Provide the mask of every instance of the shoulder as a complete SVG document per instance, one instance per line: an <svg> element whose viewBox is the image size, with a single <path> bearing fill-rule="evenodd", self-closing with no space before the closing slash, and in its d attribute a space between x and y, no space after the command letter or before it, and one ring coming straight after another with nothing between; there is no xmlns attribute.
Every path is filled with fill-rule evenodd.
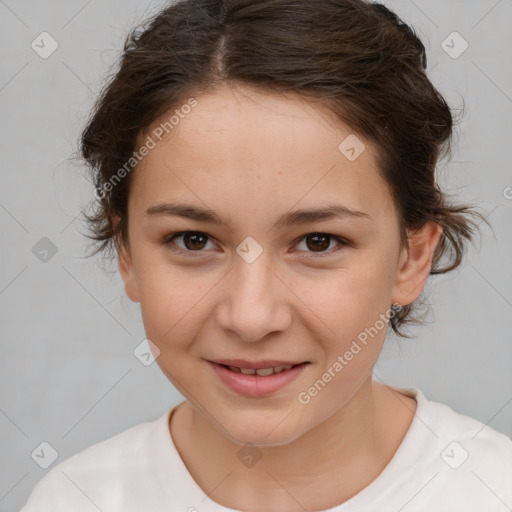
<svg viewBox="0 0 512 512"><path fill-rule="evenodd" d="M476 510L480 507L487 507L486 510L501 510L502 505L512 506L512 439L506 435L497 431L486 424L472 417L460 413L445 404L429 400L418 390L418 417L430 431L431 449L425 456L433 480L429 487L434 496L444 496L445 503L451 504L455 507L467 502L468 510ZM425 496L430 495L427 490Z"/></svg>
<svg viewBox="0 0 512 512"><path fill-rule="evenodd" d="M119 494L121 490L133 488L133 482L147 474L151 465L152 444L157 441L156 435L170 412L168 411L155 421L141 423L127 429L107 439L90 446L53 467L35 486L22 512L34 512L44 510L60 511L68 510L71 505L75 512L103 509L107 509L119 503Z"/></svg>
<svg viewBox="0 0 512 512"><path fill-rule="evenodd" d="M434 440L433 444L441 446L445 443L457 442L466 449L471 449L474 455L481 455L480 460L487 458L495 463L502 464L503 468L512 471L512 438L494 429L487 424L473 417L463 414L446 404L430 399L418 388L400 388L393 386L388 386L392 389L415 399L417 403L417 407L411 427L415 434L422 433L422 440Z"/></svg>
<svg viewBox="0 0 512 512"><path fill-rule="evenodd" d="M440 437L446 441L450 439L459 443L484 465L487 461L499 465L512 473L512 439L503 433L497 431L485 423L472 417L457 412L449 406L435 401L427 400L425 409L429 417L434 418L434 424L439 433Z"/></svg>

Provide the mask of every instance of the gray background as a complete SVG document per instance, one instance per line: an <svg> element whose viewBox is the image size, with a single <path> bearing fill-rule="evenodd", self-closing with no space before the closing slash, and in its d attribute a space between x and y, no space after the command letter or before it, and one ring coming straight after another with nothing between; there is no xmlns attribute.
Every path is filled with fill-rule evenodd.
<svg viewBox="0 0 512 512"><path fill-rule="evenodd" d="M0 220L3 238L0 253L0 304L2 331L0 369L0 511L17 511L46 471L36 464L30 454L44 440L58 451L57 463L90 445L143 421L153 420L182 399L155 364L145 367L132 353L145 337L137 305L126 299L117 273L106 274L99 259L85 259L86 243L77 215L93 193L79 162L69 159L103 78L118 55L127 29L158 9L163 2L146 0L70 1L0 0L2 64L0 69L1 155ZM390 337L375 370L375 378L397 386L420 388L428 396L512 436L512 344L510 329L512 314L512 275L510 269L512 242L512 188L510 125L512 114L512 30L512 1L396 0L384 2L415 28L427 47L429 76L454 109L466 103L466 116L457 131L452 162L440 166L440 180L445 189L462 201L472 202L486 212L494 233L484 225L481 239L470 248L464 265L453 274L433 279L427 288L431 305L428 326L414 329L418 339L410 341ZM48 31L60 46L48 59L42 59L31 47L31 43L42 31ZM443 51L442 42L455 30L469 43L469 48L456 60ZM51 240L58 252L44 262L32 250L43 236Z"/></svg>

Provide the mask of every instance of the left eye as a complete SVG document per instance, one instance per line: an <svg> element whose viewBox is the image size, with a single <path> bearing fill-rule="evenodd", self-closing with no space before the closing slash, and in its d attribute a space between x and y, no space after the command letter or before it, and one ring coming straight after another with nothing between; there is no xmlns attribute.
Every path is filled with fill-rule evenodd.
<svg viewBox="0 0 512 512"><path fill-rule="evenodd" d="M310 254L322 256L326 253L334 252L345 246L350 246L349 242L341 238L334 235L323 233L310 233L300 238L300 242L297 247L303 242L306 248L305 252ZM198 252L205 252L201 250L206 248L209 241L209 236L205 233L193 231L183 231L167 236L164 240L164 245L176 245L177 249L171 247L171 249L180 252L185 252L189 253ZM338 247L333 249L329 249L333 240L338 243ZM175 243L176 239L182 239L182 245ZM216 246L210 241L214 248Z"/></svg>
<svg viewBox="0 0 512 512"><path fill-rule="evenodd" d="M306 252L311 254L320 253L319 255L322 256L326 253L328 253L339 250L341 247L349 245L347 241L346 241L341 238L334 235L323 233L313 233L305 235L301 238L301 242L296 246L298 247L301 243L305 244L306 249L314 249L310 251L306 250ZM328 251L327 249L329 248L333 240L338 243L338 247Z"/></svg>

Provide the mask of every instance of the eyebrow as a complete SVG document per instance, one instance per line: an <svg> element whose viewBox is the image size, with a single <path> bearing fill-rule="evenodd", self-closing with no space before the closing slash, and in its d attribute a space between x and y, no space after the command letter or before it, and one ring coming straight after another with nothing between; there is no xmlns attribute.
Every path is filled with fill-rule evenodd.
<svg viewBox="0 0 512 512"><path fill-rule="evenodd" d="M281 228L301 224L307 224L337 218L355 218L372 220L371 216L367 213L349 208L345 206L333 204L323 208L313 209L301 209L288 212L282 215L275 223L273 228ZM214 211L193 205L181 203L162 203L149 207L146 211L146 215L151 216L176 216L200 222L204 222L214 224L223 224L227 225Z"/></svg>

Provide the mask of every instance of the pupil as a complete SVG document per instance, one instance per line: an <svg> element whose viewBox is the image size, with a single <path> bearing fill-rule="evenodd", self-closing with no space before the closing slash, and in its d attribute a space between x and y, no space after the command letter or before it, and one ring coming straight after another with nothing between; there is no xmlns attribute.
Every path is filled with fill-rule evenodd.
<svg viewBox="0 0 512 512"><path fill-rule="evenodd" d="M313 249L314 252L320 252L322 251L317 251L315 250L319 248L322 249L327 249L329 245L329 236L325 235L312 235L307 237L307 241L316 239L317 243L319 239L324 241L319 245L315 245L312 247L309 246L311 245L307 242L308 247L309 249Z"/></svg>
<svg viewBox="0 0 512 512"><path fill-rule="evenodd" d="M184 235L184 240L185 246L189 249L200 249L204 247L206 238L204 235L198 234L188 234ZM197 245L197 239L203 239L203 243L199 242ZM192 244L188 243L192 240L193 240Z"/></svg>

